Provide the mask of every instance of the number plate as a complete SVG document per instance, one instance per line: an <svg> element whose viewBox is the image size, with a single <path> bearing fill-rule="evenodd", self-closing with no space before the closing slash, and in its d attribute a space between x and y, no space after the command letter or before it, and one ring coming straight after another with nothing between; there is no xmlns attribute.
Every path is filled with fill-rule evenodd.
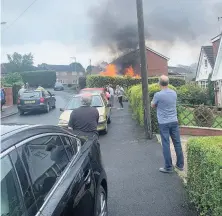
<svg viewBox="0 0 222 216"><path fill-rule="evenodd" d="M25 104L34 104L36 102L34 101L24 101Z"/></svg>

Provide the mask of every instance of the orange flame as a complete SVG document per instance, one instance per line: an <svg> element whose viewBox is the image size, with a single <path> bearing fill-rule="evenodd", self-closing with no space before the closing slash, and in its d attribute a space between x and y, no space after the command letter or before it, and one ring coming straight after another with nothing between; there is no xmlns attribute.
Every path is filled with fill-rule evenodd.
<svg viewBox="0 0 222 216"><path fill-rule="evenodd" d="M134 71L133 67L131 66L125 69L125 76L128 76L133 78L137 78L137 79L141 78L140 75L136 74Z"/></svg>
<svg viewBox="0 0 222 216"><path fill-rule="evenodd" d="M117 76L117 70L115 65L113 64L109 64L108 66L107 64L105 71L101 72L100 71L100 75L105 76L109 76L113 77Z"/></svg>

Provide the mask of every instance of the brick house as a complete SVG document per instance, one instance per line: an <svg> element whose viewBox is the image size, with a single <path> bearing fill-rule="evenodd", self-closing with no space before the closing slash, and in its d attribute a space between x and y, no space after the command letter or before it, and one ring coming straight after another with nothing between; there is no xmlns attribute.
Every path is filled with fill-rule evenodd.
<svg viewBox="0 0 222 216"><path fill-rule="evenodd" d="M58 81L65 85L78 85L79 77L83 76L86 74L83 72L75 71L75 69L69 65L52 65L44 64L44 69L51 70L52 70L56 71L56 75L57 81Z"/></svg>
<svg viewBox="0 0 222 216"><path fill-rule="evenodd" d="M163 75L168 75L168 62L169 58L147 47L146 50L147 59L148 67L148 76L151 77ZM132 66L136 74L141 75L140 59L139 54L139 49L136 50L131 52L118 58L112 62L113 65L114 63L117 67L120 74L124 74L124 69L130 66Z"/></svg>

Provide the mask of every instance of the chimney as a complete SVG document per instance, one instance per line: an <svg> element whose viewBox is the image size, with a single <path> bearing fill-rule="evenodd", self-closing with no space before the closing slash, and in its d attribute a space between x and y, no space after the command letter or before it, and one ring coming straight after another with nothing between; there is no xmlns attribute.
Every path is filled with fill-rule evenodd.
<svg viewBox="0 0 222 216"><path fill-rule="evenodd" d="M212 39L211 38L212 45L213 43L213 47L214 59L216 60L217 55L219 47L222 34L222 33L218 35Z"/></svg>

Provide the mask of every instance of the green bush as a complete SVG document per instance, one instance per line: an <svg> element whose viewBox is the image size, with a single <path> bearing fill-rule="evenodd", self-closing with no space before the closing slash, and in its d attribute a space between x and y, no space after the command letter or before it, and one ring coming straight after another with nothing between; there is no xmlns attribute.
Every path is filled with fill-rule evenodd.
<svg viewBox="0 0 222 216"><path fill-rule="evenodd" d="M179 101L183 104L197 105L204 104L206 105L208 101L207 90L200 87L200 86L193 84L188 84L181 86L178 91L178 97Z"/></svg>
<svg viewBox="0 0 222 216"><path fill-rule="evenodd" d="M40 85L43 87L54 87L54 85L56 81L56 72L54 71L28 71L26 72L22 72L21 75L24 82L26 83L28 82L31 87L34 87Z"/></svg>
<svg viewBox="0 0 222 216"><path fill-rule="evenodd" d="M137 85L133 86L127 91L128 97L133 114L140 124L141 125L145 124L144 123L143 109L142 90L142 85ZM158 124L157 120L156 109L151 108L151 115L152 131L157 133L159 129L158 128ZM149 85L149 91L150 101L152 100L155 93L161 90L159 84L156 83L154 84ZM174 86L170 85L168 87L176 91L176 89Z"/></svg>
<svg viewBox="0 0 222 216"><path fill-rule="evenodd" d="M5 87L12 87L14 85L22 85L23 83L23 81L21 75L19 73L15 72L16 73L10 73L6 74L6 75L1 81L1 85Z"/></svg>
<svg viewBox="0 0 222 216"><path fill-rule="evenodd" d="M103 76L97 75L89 75L91 76L87 76L87 80L86 81L87 87L92 87L90 88L97 87L104 87L109 84L112 84L114 88L117 85L119 85L125 88L141 83L141 79L135 78L118 76L116 77ZM177 87L181 86L185 84L185 80L178 78L170 78L170 84L176 87ZM148 83L150 84L154 83L158 83L159 79L158 77L153 77L148 79Z"/></svg>
<svg viewBox="0 0 222 216"><path fill-rule="evenodd" d="M218 137L213 137L192 138L188 142L188 159L187 187L190 199L196 206L200 213L200 215L205 216L209 215L214 216L220 216L222 212L222 136Z"/></svg>

